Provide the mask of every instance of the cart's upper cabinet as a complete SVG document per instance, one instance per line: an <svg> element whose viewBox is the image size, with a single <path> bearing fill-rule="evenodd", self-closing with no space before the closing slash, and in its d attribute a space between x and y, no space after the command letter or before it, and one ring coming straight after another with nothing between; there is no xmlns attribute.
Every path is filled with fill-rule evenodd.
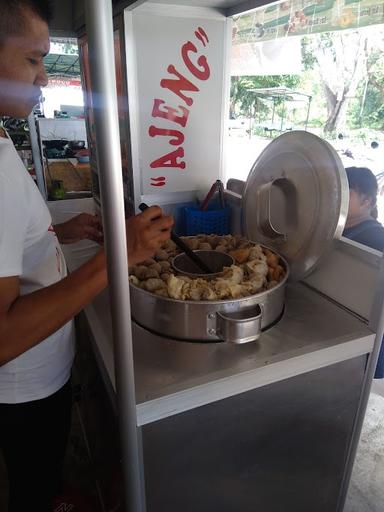
<svg viewBox="0 0 384 512"><path fill-rule="evenodd" d="M73 0L66 2L58 0L54 0L55 14L55 18L51 26L51 30L54 35L68 36L72 36L76 33L82 32L85 24L84 5L84 0ZM202 7L206 7L218 9L226 16L230 16L271 3L270 1L262 0L165 0L161 0L161 3L170 5ZM121 12L127 8L133 9L145 3L145 0L112 0L115 14Z"/></svg>
<svg viewBox="0 0 384 512"><path fill-rule="evenodd" d="M71 2L65 2L58 0L53 0L54 14L54 18L50 26L50 31L52 36L59 37L76 37L75 23L74 14L75 8L77 11L80 7L82 12L84 12L84 4L83 0L74 0Z"/></svg>

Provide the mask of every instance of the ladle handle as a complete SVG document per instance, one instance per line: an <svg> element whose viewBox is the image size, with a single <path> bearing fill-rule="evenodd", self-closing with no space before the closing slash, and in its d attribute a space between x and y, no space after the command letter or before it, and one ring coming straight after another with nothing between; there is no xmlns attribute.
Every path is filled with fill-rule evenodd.
<svg viewBox="0 0 384 512"><path fill-rule="evenodd" d="M170 237L173 242L178 246L181 251L185 252L190 259L194 261L194 262L204 273L211 274L213 273L211 269L190 249L188 245L183 242L178 236L171 231ZM139 206L140 211L145 211L149 206L142 202Z"/></svg>

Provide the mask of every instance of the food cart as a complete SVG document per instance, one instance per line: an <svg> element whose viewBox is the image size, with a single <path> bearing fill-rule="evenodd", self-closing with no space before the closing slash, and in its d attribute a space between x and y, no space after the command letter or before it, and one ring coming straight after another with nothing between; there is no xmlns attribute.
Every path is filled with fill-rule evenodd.
<svg viewBox="0 0 384 512"><path fill-rule="evenodd" d="M215 0L178 5L119 2L115 4L115 22L125 54L121 87L128 92L128 105L117 101L113 55L115 46L111 3L100 0L86 0L85 31L78 25L84 53L85 80L93 100L88 113L88 127L100 188L95 207L101 207L104 221L110 288L84 310L98 365L119 417L126 511L255 511L343 511L344 504L384 327L383 306L384 277L381 254L344 239L334 240L326 234L313 265L287 286L284 313L278 322L262 333L258 341L246 344L191 342L164 336L132 321L125 244L124 201L133 208L143 201L162 204L169 211L190 200L217 177L221 168L228 80L225 72L230 38L230 15L257 7L259 3ZM330 220L332 235L339 235L346 215L345 184L336 160L332 163L337 193L329 203L319 203L316 186L308 199L320 209L312 211L314 225L323 230L328 212L336 206L337 213ZM233 209L232 233L240 232L245 198L229 189L225 194ZM95 247L84 245L65 249L69 268L73 269L92 255ZM157 86L185 101L171 105L154 93L146 71L149 66ZM198 79L199 83L180 77L180 68L169 59L177 55ZM129 149L120 147L119 123L129 120L125 127ZM213 47L212 60L197 60L197 43L200 51ZM170 57L160 34L176 43ZM212 67L212 83L207 82L207 61ZM151 116L164 123L145 123ZM157 77L166 67L171 76ZM200 92L202 100L194 102L192 95ZM203 95L203 85L212 92ZM122 176L121 156L126 174ZM191 123L184 129L188 115ZM186 113L189 106L196 114Z"/></svg>

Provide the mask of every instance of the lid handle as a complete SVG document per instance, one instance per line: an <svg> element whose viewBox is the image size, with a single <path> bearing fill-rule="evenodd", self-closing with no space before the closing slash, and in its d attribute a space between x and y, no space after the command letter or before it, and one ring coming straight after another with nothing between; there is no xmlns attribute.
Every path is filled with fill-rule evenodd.
<svg viewBox="0 0 384 512"><path fill-rule="evenodd" d="M258 222L263 234L268 237L277 240L286 241L289 233L297 226L297 192L294 184L286 178L278 178L261 186L258 191L258 200L257 204Z"/></svg>

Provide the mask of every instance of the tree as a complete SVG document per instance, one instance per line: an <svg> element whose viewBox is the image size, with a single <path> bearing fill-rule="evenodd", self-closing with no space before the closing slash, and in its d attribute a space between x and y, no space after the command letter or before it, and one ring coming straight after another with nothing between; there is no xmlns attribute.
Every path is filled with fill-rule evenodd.
<svg viewBox="0 0 384 512"><path fill-rule="evenodd" d="M377 29L376 34L371 34L368 43L369 43L367 55L367 72L360 84L356 100L350 111L352 124L354 127L363 128L371 128L380 130L384 130L384 29Z"/></svg>
<svg viewBox="0 0 384 512"><path fill-rule="evenodd" d="M307 68L317 68L326 100L327 108L327 118L324 128L324 132L333 132L341 129L344 123L349 102L356 94L359 84L367 70L367 36L365 32L341 32L319 34L303 39L303 61Z"/></svg>
<svg viewBox="0 0 384 512"><path fill-rule="evenodd" d="M77 43L67 42L57 42L53 41L51 44L51 53L54 53L64 55L77 55L79 54L78 45Z"/></svg>
<svg viewBox="0 0 384 512"><path fill-rule="evenodd" d="M78 45L75 43L65 43L63 46L63 53L71 55L77 55L79 54Z"/></svg>
<svg viewBox="0 0 384 512"><path fill-rule="evenodd" d="M252 89L280 87L295 88L299 85L300 81L299 75L267 75L265 76L231 76L231 83L230 112L230 118L235 118L238 112L242 115L254 118L257 112L260 111L267 113L269 108L260 102L254 93Z"/></svg>

